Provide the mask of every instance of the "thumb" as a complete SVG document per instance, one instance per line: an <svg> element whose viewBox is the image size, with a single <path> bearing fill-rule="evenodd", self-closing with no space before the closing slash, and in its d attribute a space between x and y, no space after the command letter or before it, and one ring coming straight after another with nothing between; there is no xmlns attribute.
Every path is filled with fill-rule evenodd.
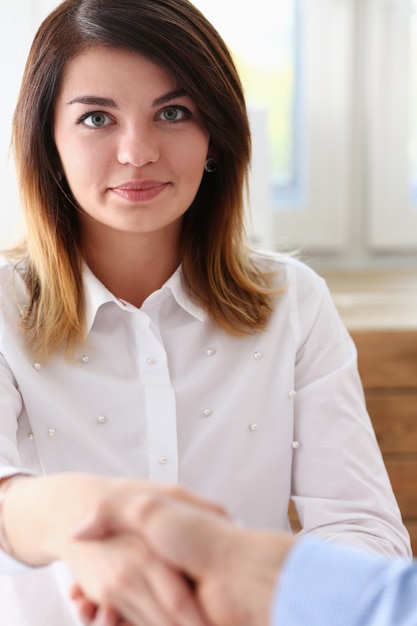
<svg viewBox="0 0 417 626"><path fill-rule="evenodd" d="M173 566L196 580L207 574L209 570L215 570L221 566L221 556L230 539L230 530L234 527L222 514L198 507L194 505L164 496L153 496L144 505L141 512L140 528L141 532L156 554Z"/></svg>
<svg viewBox="0 0 417 626"><path fill-rule="evenodd" d="M124 527L123 520L114 514L112 510L101 507L99 511L94 511L73 529L71 535L74 539L81 540L100 540L119 532L122 532L129 529Z"/></svg>

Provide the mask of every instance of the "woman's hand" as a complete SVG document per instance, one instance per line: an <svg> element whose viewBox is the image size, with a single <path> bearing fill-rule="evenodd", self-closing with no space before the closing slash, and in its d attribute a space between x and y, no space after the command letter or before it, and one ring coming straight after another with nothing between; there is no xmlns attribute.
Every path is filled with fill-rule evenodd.
<svg viewBox="0 0 417 626"><path fill-rule="evenodd" d="M138 532L137 513L141 498L147 494L164 494L205 507L220 510L216 506L190 494L176 485L155 484L145 480L117 478L112 478L88 474L73 474L67 473L34 478L23 477L13 482L8 489L3 506L3 521L4 531L13 552L21 561L33 566L46 565L55 560L66 560L66 550L73 537L74 528L78 528L80 537L101 538L124 531ZM27 519L31 519L30 530L27 524Z"/></svg>
<svg viewBox="0 0 417 626"><path fill-rule="evenodd" d="M84 474L61 474L32 478L22 478L10 485L3 507L3 521L6 535L17 558L33 566L48 564L55 560L62 560L68 564L87 599L99 607L97 618L113 619L113 609L131 626L187 626L191 624L201 626L205 623L197 604L184 579L143 542L138 515L141 509L141 500L153 494L166 494L208 509L221 510L216 506L208 503L176 486L157 485L144 480L113 478ZM72 531L78 527L78 537ZM30 529L26 523L31 520Z"/></svg>
<svg viewBox="0 0 417 626"><path fill-rule="evenodd" d="M98 608L96 604L87 599L78 585L74 585L70 593L70 597L74 602L80 621L86 626L133 626L132 624L122 619L116 610L111 607Z"/></svg>
<svg viewBox="0 0 417 626"><path fill-rule="evenodd" d="M136 534L124 533L98 540L80 542L76 540L67 557L67 561L78 583L71 595L77 605L80 616L84 623L105 626L192 626L209 626L185 578L164 561Z"/></svg>

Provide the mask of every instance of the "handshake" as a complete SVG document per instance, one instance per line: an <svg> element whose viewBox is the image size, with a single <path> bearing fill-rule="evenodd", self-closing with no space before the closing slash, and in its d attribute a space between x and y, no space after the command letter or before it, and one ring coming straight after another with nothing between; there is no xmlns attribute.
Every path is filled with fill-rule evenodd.
<svg viewBox="0 0 417 626"><path fill-rule="evenodd" d="M237 526L218 505L207 501L178 486L166 486L139 480L75 474L62 474L35 478L23 476L0 483L0 544L15 560L32 567L46 565L60 559L69 566L74 580L69 599L82 623L91 626L405 626L417 624L417 563L406 558L387 558L308 536L298 539L291 535L268 530L256 530Z"/></svg>
<svg viewBox="0 0 417 626"><path fill-rule="evenodd" d="M128 498L104 500L90 518L73 532L74 543L108 554L98 574L87 570L83 559L73 561L73 571L77 581L70 593L83 624L97 626L268 626L273 595L280 568L294 541L293 537L272 532L248 530L234 525L221 508L176 486L168 487L145 488Z"/></svg>

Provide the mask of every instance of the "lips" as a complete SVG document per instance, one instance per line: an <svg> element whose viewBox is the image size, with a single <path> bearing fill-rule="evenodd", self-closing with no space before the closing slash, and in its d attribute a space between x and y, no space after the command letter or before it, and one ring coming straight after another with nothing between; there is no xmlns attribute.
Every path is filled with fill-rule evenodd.
<svg viewBox="0 0 417 626"><path fill-rule="evenodd" d="M156 197L166 189L169 183L153 180L144 180L142 181L131 181L109 188L109 190L117 195L121 198L128 201L138 202L149 201Z"/></svg>

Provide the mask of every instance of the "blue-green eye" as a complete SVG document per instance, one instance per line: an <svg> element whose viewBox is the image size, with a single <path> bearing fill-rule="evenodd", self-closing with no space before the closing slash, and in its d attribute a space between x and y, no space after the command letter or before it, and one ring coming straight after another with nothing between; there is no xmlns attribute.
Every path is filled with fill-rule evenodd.
<svg viewBox="0 0 417 626"><path fill-rule="evenodd" d="M87 114L80 119L86 126L96 128L105 126L111 122L109 116L103 112L98 111L92 112Z"/></svg>
<svg viewBox="0 0 417 626"><path fill-rule="evenodd" d="M171 108L165 109L163 113L164 118L168 121L176 121L180 116L181 118L181 112L178 108L172 107Z"/></svg>
<svg viewBox="0 0 417 626"><path fill-rule="evenodd" d="M172 122L177 122L182 121L192 116L191 111L185 107L176 105L177 106L171 106L167 107L160 113L160 117L165 121Z"/></svg>

